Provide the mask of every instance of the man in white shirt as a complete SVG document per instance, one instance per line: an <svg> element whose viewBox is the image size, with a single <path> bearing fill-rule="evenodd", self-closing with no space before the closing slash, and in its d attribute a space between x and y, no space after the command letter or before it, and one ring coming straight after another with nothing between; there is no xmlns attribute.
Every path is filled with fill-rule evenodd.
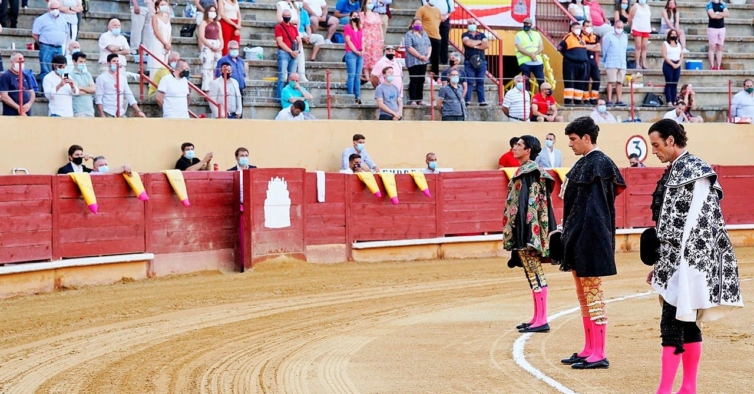
<svg viewBox="0 0 754 394"><path fill-rule="evenodd" d="M64 55L55 55L52 60L51 64L53 71L47 74L43 79L43 86L45 97L49 100L48 115L52 117L73 117L73 96L79 94L79 89L66 72L66 60Z"/></svg>
<svg viewBox="0 0 754 394"><path fill-rule="evenodd" d="M327 27L327 33L325 37L326 39L325 43L332 44L331 39L338 27L338 18L334 17L332 14L328 15L328 10L326 0L304 0L303 5L304 9L309 13L312 34L317 34L319 27Z"/></svg>
<svg viewBox="0 0 754 394"><path fill-rule="evenodd" d="M110 54L117 54L119 57L119 64L124 70L127 64L126 55L130 55L130 48L127 40L121 33L121 22L117 19L111 19L108 24L108 31L104 33L100 36L98 44L100 53L99 62L100 66L100 73L103 74L108 72L108 59Z"/></svg>
<svg viewBox="0 0 754 394"><path fill-rule="evenodd" d="M281 109L275 119L279 121L288 121L286 120L301 121L306 120L303 114L305 110L306 106L303 100L298 100L293 103L290 107Z"/></svg>
<svg viewBox="0 0 754 394"><path fill-rule="evenodd" d="M362 166L362 159L360 155L355 153L349 155L348 160L348 168L342 169L338 172L346 174L353 174L359 172L365 172L369 171Z"/></svg>
<svg viewBox="0 0 754 394"><path fill-rule="evenodd" d="M431 152L425 156L425 161L427 165L427 167L423 169L423 173L426 174L436 174L440 172L437 169L437 155Z"/></svg>
<svg viewBox="0 0 754 394"><path fill-rule="evenodd" d="M503 104L503 111L510 121L528 122L531 115L531 98L529 92L524 90L523 78L520 74L514 78L515 86L505 94Z"/></svg>
<svg viewBox="0 0 754 394"><path fill-rule="evenodd" d="M744 82L744 89L733 96L730 116L735 119L740 118L754 119L754 80L746 78Z"/></svg>
<svg viewBox="0 0 754 394"><path fill-rule="evenodd" d="M219 104L220 108L214 105L210 104L213 118L217 118L221 113L223 118L237 119L242 117L242 96L237 81L231 77L232 71L230 63L224 61L221 65L221 76L213 80L210 84L210 89L209 94L210 98ZM227 110L225 107L227 98Z"/></svg>
<svg viewBox="0 0 754 394"><path fill-rule="evenodd" d="M599 98L597 105L590 115L589 115L596 124L614 123L618 123L614 116L608 112L605 100Z"/></svg>
<svg viewBox="0 0 754 394"><path fill-rule="evenodd" d="M163 113L163 118L189 119L188 105L190 100L188 80L190 74L189 70L189 66L186 60L182 59L178 61L173 73L162 78L158 87L158 92L155 98L156 102L162 107Z"/></svg>
<svg viewBox="0 0 754 394"><path fill-rule="evenodd" d="M136 116L144 118L145 114L141 111L131 90L126 79L125 74L119 65L119 55L115 54L111 54L107 56L108 71L97 77L95 88L95 101L100 117L126 117L126 103L134 109ZM117 77L118 83L116 89L116 79ZM117 107L120 100L120 108Z"/></svg>
<svg viewBox="0 0 754 394"><path fill-rule="evenodd" d="M684 100L679 100L676 104L675 109L669 111L662 117L665 119L672 119L679 123L686 123L686 117L685 113L686 107Z"/></svg>
<svg viewBox="0 0 754 394"><path fill-rule="evenodd" d="M536 157L535 162L544 168L557 168L562 166L562 152L558 149L553 147L556 141L556 137L554 133L550 133L546 135L545 145L545 149Z"/></svg>

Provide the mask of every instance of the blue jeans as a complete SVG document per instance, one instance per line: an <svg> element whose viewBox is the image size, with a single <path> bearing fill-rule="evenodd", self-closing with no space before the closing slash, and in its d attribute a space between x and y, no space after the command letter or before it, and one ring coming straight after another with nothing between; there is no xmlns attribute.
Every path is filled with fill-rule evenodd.
<svg viewBox="0 0 754 394"><path fill-rule="evenodd" d="M290 54L282 49L278 49L277 59L278 73L278 79L276 89L276 98L280 100L284 86L286 83L289 74L295 72L297 68L297 64L296 59L292 58Z"/></svg>
<svg viewBox="0 0 754 394"><path fill-rule="evenodd" d="M668 63L664 61L662 68L665 80L665 86L664 91L666 100L666 104L671 103L675 103L677 96L678 82L680 78L681 72L681 67L674 68Z"/></svg>
<svg viewBox="0 0 754 394"><path fill-rule="evenodd" d="M521 64L520 69L523 76L526 77L526 90L530 90L529 81L531 72L535 75L533 77L537 80L539 87L545 82L543 68L543 64L539 65L533 65Z"/></svg>
<svg viewBox="0 0 754 394"><path fill-rule="evenodd" d="M57 48L43 43L39 43L40 77L42 78L48 74L51 70L51 62L54 56L58 54L63 55L62 47Z"/></svg>
<svg viewBox="0 0 754 394"><path fill-rule="evenodd" d="M481 104L485 102L484 89L484 83L486 78L487 62L485 59L478 69L473 68L469 61L465 61L464 66L465 66L464 70L469 87L465 99L467 103L471 102L472 86L474 86L477 93L477 102Z"/></svg>
<svg viewBox="0 0 754 394"><path fill-rule="evenodd" d="M356 99L360 99L361 87L361 83L360 79L363 67L363 57L357 55L351 51L348 51L345 56L346 66L348 75L347 78L347 90L348 94L354 94Z"/></svg>

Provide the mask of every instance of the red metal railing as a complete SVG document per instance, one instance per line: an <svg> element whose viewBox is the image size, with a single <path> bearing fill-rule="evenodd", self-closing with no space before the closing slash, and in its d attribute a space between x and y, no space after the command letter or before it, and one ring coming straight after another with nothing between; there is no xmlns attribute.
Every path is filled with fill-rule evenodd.
<svg viewBox="0 0 754 394"><path fill-rule="evenodd" d="M157 57L143 45L139 45L139 68L140 80L139 84L140 88L140 100L144 101L144 81L150 85L157 87L157 84L149 77L145 74L144 65L144 57L145 53L151 57L161 65L172 72L174 71L171 67L162 61ZM225 113L221 113L223 112L220 104L210 98L208 94L207 94L195 85L189 81L188 83L190 91L192 90L205 99L210 105L214 105L218 111L218 117L226 117L227 113L227 105L225 108ZM193 118L199 118L199 116L189 110L189 115Z"/></svg>
<svg viewBox="0 0 754 394"><path fill-rule="evenodd" d="M557 46L563 37L570 32L570 23L576 19L556 0L545 0L537 2L535 14L536 28L541 33L549 40L552 45Z"/></svg>
<svg viewBox="0 0 754 394"><path fill-rule="evenodd" d="M332 71L328 68L327 70L326 68L326 95L327 115L327 119L330 120L331 118L331 104L332 100L331 89L331 75Z"/></svg>
<svg viewBox="0 0 754 394"><path fill-rule="evenodd" d="M498 88L498 104L502 105L504 93L503 70L503 41L495 32L495 31L485 24L469 10L456 0L454 0L455 4L455 10L450 17L451 30L449 36L449 43L463 54L463 49L462 36L467 30L469 22L474 21L477 25L478 31L483 31L487 35L489 42L489 49L493 49L493 53L485 52L486 58L489 59L487 72L486 74Z"/></svg>
<svg viewBox="0 0 754 394"><path fill-rule="evenodd" d="M25 112L23 108L24 104L24 82L25 80L23 66L24 62L20 60L17 60L18 68L18 80L19 78L18 84L19 90L18 94L19 116L25 116L26 110ZM13 66L11 63L11 69Z"/></svg>

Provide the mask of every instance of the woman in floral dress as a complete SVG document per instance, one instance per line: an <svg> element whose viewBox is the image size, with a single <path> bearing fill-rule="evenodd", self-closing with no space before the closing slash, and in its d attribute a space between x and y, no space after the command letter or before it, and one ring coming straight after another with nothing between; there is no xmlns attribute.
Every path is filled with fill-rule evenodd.
<svg viewBox="0 0 754 394"><path fill-rule="evenodd" d="M379 14L373 11L374 5L374 0L367 0L362 7L361 19L364 39L364 61L363 74L361 78L362 81L368 81L372 69L379 59L383 56L384 38L382 32L382 20Z"/></svg>

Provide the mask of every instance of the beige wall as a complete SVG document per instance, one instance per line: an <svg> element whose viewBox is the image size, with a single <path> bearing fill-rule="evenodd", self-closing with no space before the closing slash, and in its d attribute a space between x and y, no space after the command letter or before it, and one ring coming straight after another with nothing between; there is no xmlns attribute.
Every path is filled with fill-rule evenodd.
<svg viewBox="0 0 754 394"><path fill-rule="evenodd" d="M180 155L180 144L186 140L195 143L198 158L211 150L222 171L235 164L233 153L237 147L244 146L252 152L250 162L261 167L303 167L309 170L338 171L341 151L351 145L351 136L357 132L366 135L368 152L381 167L411 167L424 166L424 154L431 150L438 154L440 166L463 170L495 169L500 155L508 150L508 141L513 135L531 134L543 139L547 132L554 132L558 138L555 146L563 151L564 165L570 166L576 159L568 147L563 131L566 124L531 124L496 122L398 122L352 121L280 122L260 120L225 121L221 120L105 119L18 118L0 117L0 133L2 144L0 159L0 174L9 174L13 167L24 167L34 174L50 174L67 162L67 147L74 143L83 145L86 153L106 155L112 168L128 162L139 172L151 172L171 168ZM749 148L754 145L754 126L719 124L687 125L691 150L713 164L738 165L754 164ZM621 166L627 166L624 150L627 139L634 134L646 135L648 124L604 125L598 142L601 148ZM659 167L659 161L651 155L646 164Z"/></svg>

